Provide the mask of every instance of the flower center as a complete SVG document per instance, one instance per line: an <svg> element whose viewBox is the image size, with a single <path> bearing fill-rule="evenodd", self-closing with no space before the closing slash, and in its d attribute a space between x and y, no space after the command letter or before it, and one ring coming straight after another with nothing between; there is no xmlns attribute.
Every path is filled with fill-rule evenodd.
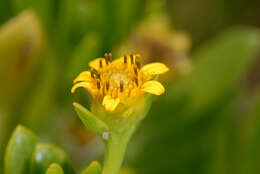
<svg viewBox="0 0 260 174"><path fill-rule="evenodd" d="M111 74L109 80L110 78L111 85L114 86L114 85L118 87L120 87L120 83L124 85L125 86L127 86L128 85L130 80L131 80L127 74L123 72L115 72Z"/></svg>
<svg viewBox="0 0 260 174"><path fill-rule="evenodd" d="M97 89L99 90L99 94L102 98L107 95L111 96L113 98L119 97L119 96L123 97L128 97L132 95L133 91L139 87L140 85L140 79L139 74L140 68L139 57L135 57L131 54L128 56L124 55L124 60L122 60L115 62L113 62L109 61L113 58L109 58L110 56L105 54L105 58L106 62L105 62L101 60L99 62L99 69L97 73L96 78L94 78L97 84Z"/></svg>

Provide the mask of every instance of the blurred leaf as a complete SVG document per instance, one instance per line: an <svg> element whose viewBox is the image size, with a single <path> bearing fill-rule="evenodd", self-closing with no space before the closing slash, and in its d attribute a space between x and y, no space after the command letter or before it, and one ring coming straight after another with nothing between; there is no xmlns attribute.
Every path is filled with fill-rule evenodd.
<svg viewBox="0 0 260 174"><path fill-rule="evenodd" d="M120 173L121 174L136 174L135 170L131 168L121 168Z"/></svg>
<svg viewBox="0 0 260 174"><path fill-rule="evenodd" d="M1 83L0 92L0 104L2 112L7 115L5 122L5 127L2 127L1 138L5 145L9 137L12 129L16 126L19 121L20 114L19 110L18 103L22 103L24 108L24 102L21 102L25 94L26 90L30 87L30 83L38 66L41 62L40 58L45 46L44 36L42 30L39 20L33 11L28 10L10 20L0 27L0 81L5 83ZM0 159L2 160L3 156L2 149L0 151ZM15 106L15 109L11 108Z"/></svg>
<svg viewBox="0 0 260 174"><path fill-rule="evenodd" d="M1 1L0 2L0 25L8 19L11 15L11 13L9 1L3 0Z"/></svg>
<svg viewBox="0 0 260 174"><path fill-rule="evenodd" d="M221 35L205 44L200 48L195 51L193 55L194 59L194 69L190 76L174 84L166 90L167 94L163 99L165 99L165 105L159 105L163 108L159 109L169 113L169 109L177 109L179 113L185 115L185 119L195 117L199 115L201 116L216 106L216 104L224 98L231 95L237 88L239 83L245 76L252 62L256 59L256 55L260 47L260 38L259 31L253 28L238 28L227 31ZM178 105L182 104L182 106L175 108L173 104Z"/></svg>
<svg viewBox="0 0 260 174"><path fill-rule="evenodd" d="M252 62L257 58L256 55L260 47L260 34L259 30L252 28L235 28L237 29L232 29L222 34L215 39L207 43L193 53L194 60L194 70L191 75L187 80L186 86L189 97L190 104L185 109L194 114L200 112L206 108L204 107L209 107L213 106L217 99L222 97L227 94L225 93L236 88L240 80L244 78Z"/></svg>
<svg viewBox="0 0 260 174"><path fill-rule="evenodd" d="M100 163L99 165L98 161L93 161L87 168L83 170L81 174L101 174L102 173L102 169Z"/></svg>
<svg viewBox="0 0 260 174"><path fill-rule="evenodd" d="M72 27L73 19L75 15L76 7L76 1L74 0L63 0L61 4L60 2L60 7L58 16L56 32L54 36L57 39L55 40L56 46L59 50L61 55L60 56L67 56L68 52L71 48L71 45L69 45L70 41L69 43L68 36L70 31ZM64 57L63 58L63 60L65 60Z"/></svg>
<svg viewBox="0 0 260 174"><path fill-rule="evenodd" d="M31 174L45 174L45 173L48 168L52 163L56 163L62 166L63 169L66 174L73 174L74 172L71 166L70 165L68 158L64 151L58 147L54 145L44 144L37 144L35 150L34 150L30 160L30 170Z"/></svg>
<svg viewBox="0 0 260 174"><path fill-rule="evenodd" d="M143 1L137 0L124 0L124 2L123 4L121 0L115 0L115 5L116 19L117 25L115 34L117 35L119 39L122 38L124 38L128 32L130 32L134 23L140 15L143 9L142 10L142 5ZM121 15L117 15L117 13L119 14Z"/></svg>
<svg viewBox="0 0 260 174"><path fill-rule="evenodd" d="M142 11L142 5L143 1L137 0L125 0L123 4L122 1L118 0L112 0L108 1L106 0L102 0L100 1L99 2L99 14L98 18L100 18L101 22L98 27L97 30L101 33L103 38L104 38L104 49L106 52L110 52L114 45L118 44L119 42L123 40L127 33L130 32L134 24L141 15Z"/></svg>
<svg viewBox="0 0 260 174"><path fill-rule="evenodd" d="M47 174L64 174L63 170L60 166L59 164L54 163L52 164L51 164L46 173Z"/></svg>
<svg viewBox="0 0 260 174"><path fill-rule="evenodd" d="M188 173L193 172L198 173L202 173L210 160L212 156L212 146L210 146L208 141L210 136L220 136L213 133L217 127L217 124L225 124L228 119L223 119L223 113L242 87L239 88L239 84L246 74L250 66L255 59L260 45L259 30L252 28L238 28L227 31L216 38L206 43L194 53L194 69L188 77L176 82L166 89L166 95L160 97L158 104L153 104L148 121L142 131L146 132L143 136L139 133L139 139L135 142L143 142L143 147L137 146L140 149L137 152L143 151L135 163L142 173L159 173L163 174L169 171L172 173ZM157 164L158 167L149 168L150 164ZM231 117L234 115L226 115Z"/></svg>
<svg viewBox="0 0 260 174"><path fill-rule="evenodd" d="M68 78L70 83L72 82L73 78L74 78L81 72L85 70L88 66L89 61L90 61L95 58L96 58L100 50L100 41L99 37L95 34L94 33L90 33L85 36L76 48L72 56L71 60L69 64L70 65L68 69Z"/></svg>
<svg viewBox="0 0 260 174"><path fill-rule="evenodd" d="M243 119L246 121L242 120L244 127L244 128L239 127L238 130L238 136L240 136L243 149L239 149L234 153L238 153L241 155L244 151L244 155L240 160L239 167L240 171L237 170L237 173L245 174L250 173L259 173L260 171L259 161L260 159L260 152L259 148L260 142L260 117L259 119L260 113L260 88L258 88L258 90L248 99L246 103L248 104L248 110L244 115ZM243 167L242 169L241 171L241 166Z"/></svg>
<svg viewBox="0 0 260 174"><path fill-rule="evenodd" d="M5 174L28 174L28 170L27 166L31 155L35 146L35 145L38 140L36 136L29 130L19 125L15 130L9 142L6 150L4 167L5 169Z"/></svg>
<svg viewBox="0 0 260 174"><path fill-rule="evenodd" d="M18 95L32 75L32 73L36 66L39 62L39 58L43 50L44 46L44 38L41 25L37 17L33 11L28 10L22 13L16 17L12 19L0 28L0 71L1 69L0 77L0 81L6 82L1 85L1 100L5 100L1 104L5 106L15 99L17 100Z"/></svg>
<svg viewBox="0 0 260 174"><path fill-rule="evenodd" d="M176 127L182 127L184 123L198 119L204 116L210 116L210 114L213 110L217 112L219 107L225 105L228 101L240 88L238 88L239 83L245 76L251 64L256 57L257 52L260 47L260 37L258 30L251 28L238 28L227 31L216 38L206 43L194 53L194 63L193 70L189 76L166 87L166 95L160 96L160 105L153 105L152 110L150 114L153 120L150 121L156 121L158 124L151 126L154 128L158 125L159 132L156 128L151 130L155 134L159 135L163 131L169 131L169 126L172 132ZM165 115L164 119L162 119L157 115ZM160 125L166 125L163 127Z"/></svg>
<svg viewBox="0 0 260 174"><path fill-rule="evenodd" d="M34 89L31 89L29 95L27 92L26 97L26 103L22 101L23 112L20 112L21 116L21 122L25 125L27 125L37 132L46 128L49 124L49 119L53 116L49 113L55 101L53 97L55 92L55 90L57 87L57 66L54 62L54 56L50 54L46 53L43 60L40 68L38 68L37 76L36 77L33 81L34 85Z"/></svg>
<svg viewBox="0 0 260 174"><path fill-rule="evenodd" d="M75 109L79 117L85 126L91 131L98 134L102 134L104 132L108 131L109 128L108 127L105 123L96 116L94 115L84 107L81 105L77 103L73 103Z"/></svg>
<svg viewBox="0 0 260 174"><path fill-rule="evenodd" d="M53 4L54 4L52 0L39 0L35 1L31 0L11 0L10 3L12 6L12 10L16 13L14 14L20 13L25 10L29 9L33 9L36 13L36 14L40 16L41 22L45 25L46 29L50 29L53 21L54 21L53 16L54 16L53 11Z"/></svg>

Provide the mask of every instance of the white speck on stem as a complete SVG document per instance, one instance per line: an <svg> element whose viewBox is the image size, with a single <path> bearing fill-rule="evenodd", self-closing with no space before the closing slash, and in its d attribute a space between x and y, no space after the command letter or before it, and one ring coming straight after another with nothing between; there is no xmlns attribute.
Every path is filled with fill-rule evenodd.
<svg viewBox="0 0 260 174"><path fill-rule="evenodd" d="M108 140L109 138L110 133L109 132L105 132L102 134L102 138L105 140Z"/></svg>

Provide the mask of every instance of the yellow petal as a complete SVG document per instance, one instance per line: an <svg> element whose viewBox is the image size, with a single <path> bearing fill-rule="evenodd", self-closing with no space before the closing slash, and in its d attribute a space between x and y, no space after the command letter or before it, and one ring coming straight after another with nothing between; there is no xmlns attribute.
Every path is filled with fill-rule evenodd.
<svg viewBox="0 0 260 174"><path fill-rule="evenodd" d="M114 99L110 97L112 96L105 96L102 103L104 106L106 110L111 112L115 110L118 105L120 101L120 99L118 98Z"/></svg>
<svg viewBox="0 0 260 174"><path fill-rule="evenodd" d="M142 91L156 95L160 95L165 92L165 89L161 83L157 81L153 80L151 81L149 81L143 84L142 87Z"/></svg>
<svg viewBox="0 0 260 174"><path fill-rule="evenodd" d="M106 62L104 58L97 58L93 60L94 61L89 62L89 66L94 69L97 70L101 69L100 68L100 60L101 60L104 67Z"/></svg>
<svg viewBox="0 0 260 174"><path fill-rule="evenodd" d="M85 71L81 73L77 76L77 77L73 82L74 84L78 82L83 81L87 82L91 80L91 73L89 71Z"/></svg>
<svg viewBox="0 0 260 174"><path fill-rule="evenodd" d="M87 90L91 92L92 88L90 83L88 82L81 82L76 84L72 87L71 92L72 93L74 93L77 88L82 87L83 87Z"/></svg>
<svg viewBox="0 0 260 174"><path fill-rule="evenodd" d="M121 63L125 62L124 61L124 57L120 57L120 58L113 60L112 64L116 64L114 65Z"/></svg>
<svg viewBox="0 0 260 174"><path fill-rule="evenodd" d="M166 65L162 63L157 62L155 63L151 63L146 65L141 68L141 71L150 75L155 75L162 74L168 71L169 69Z"/></svg>

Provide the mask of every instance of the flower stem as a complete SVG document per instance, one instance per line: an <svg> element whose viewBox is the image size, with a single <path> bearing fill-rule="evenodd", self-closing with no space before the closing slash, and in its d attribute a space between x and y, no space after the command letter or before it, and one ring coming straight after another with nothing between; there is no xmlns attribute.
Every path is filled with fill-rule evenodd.
<svg viewBox="0 0 260 174"><path fill-rule="evenodd" d="M132 126L132 127L122 132L110 132L109 138L108 141L105 141L105 148L106 152L105 155L104 166L102 174L118 174L120 170L121 165L123 161L123 160L127 145L135 129L135 126Z"/></svg>

